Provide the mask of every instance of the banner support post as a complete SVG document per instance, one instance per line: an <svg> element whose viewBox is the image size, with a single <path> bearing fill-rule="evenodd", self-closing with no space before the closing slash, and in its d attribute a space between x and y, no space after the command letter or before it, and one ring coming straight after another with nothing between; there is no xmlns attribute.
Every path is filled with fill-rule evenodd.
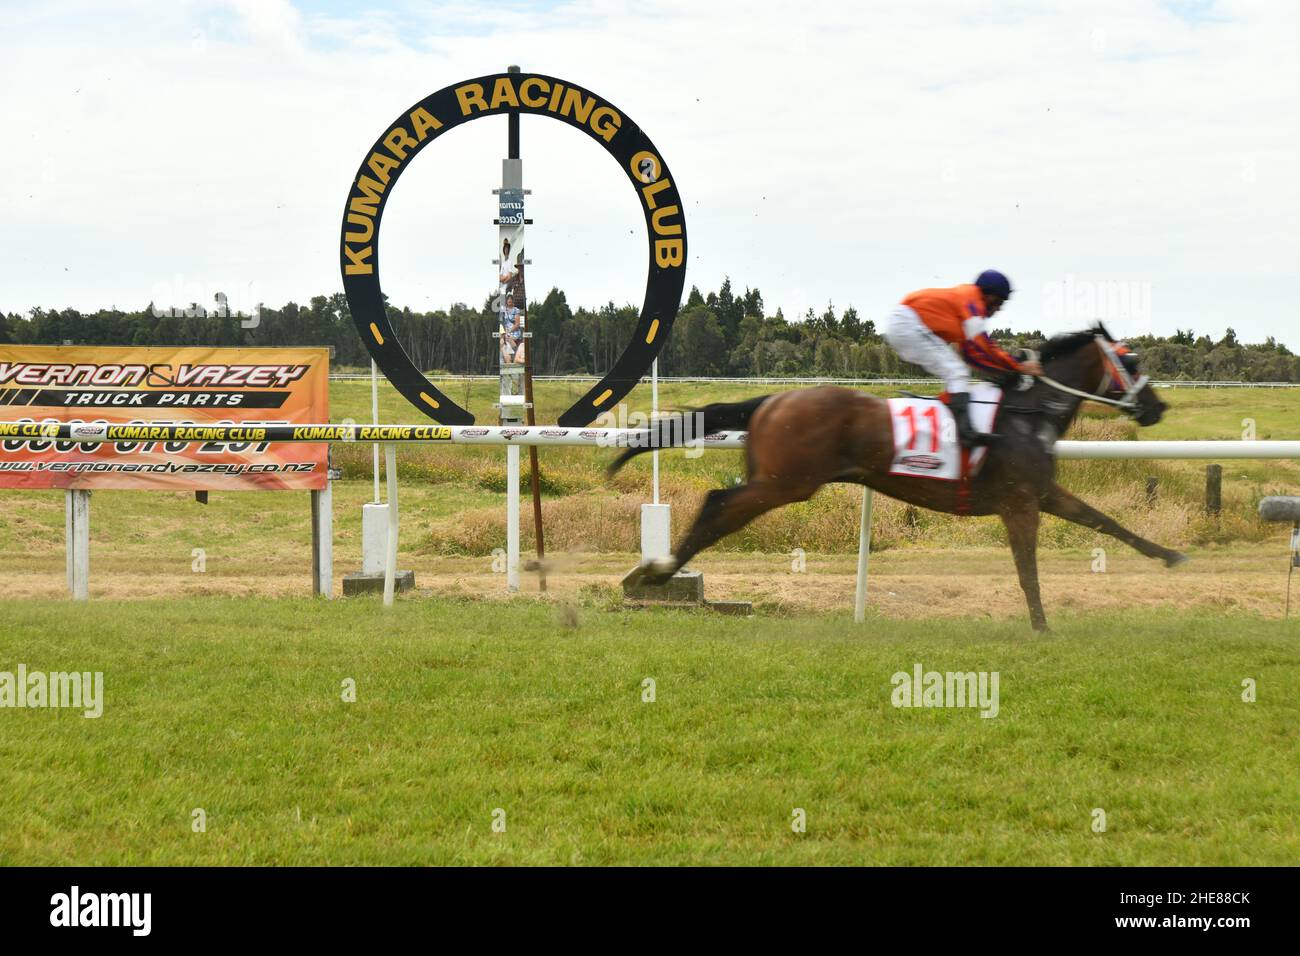
<svg viewBox="0 0 1300 956"><path fill-rule="evenodd" d="M71 598L76 601L88 601L90 490L69 488L65 495L65 533L67 558L66 565L68 586Z"/></svg>
<svg viewBox="0 0 1300 956"><path fill-rule="evenodd" d="M74 595L73 569L74 565L73 518L73 489L65 489L65 563L66 585L70 596Z"/></svg>
<svg viewBox="0 0 1300 956"><path fill-rule="evenodd" d="M326 486L320 490L311 490L313 594L332 600L333 563L332 492L332 479L327 476Z"/></svg>

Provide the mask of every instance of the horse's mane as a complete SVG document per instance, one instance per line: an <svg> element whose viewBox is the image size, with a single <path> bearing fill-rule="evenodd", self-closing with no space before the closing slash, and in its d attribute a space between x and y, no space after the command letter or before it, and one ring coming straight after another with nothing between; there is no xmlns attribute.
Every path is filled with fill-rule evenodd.
<svg viewBox="0 0 1300 956"><path fill-rule="evenodd" d="M1046 363L1071 354L1094 341L1096 330L1090 329L1082 331L1062 334L1053 337L1042 344L1039 349L1040 361Z"/></svg>

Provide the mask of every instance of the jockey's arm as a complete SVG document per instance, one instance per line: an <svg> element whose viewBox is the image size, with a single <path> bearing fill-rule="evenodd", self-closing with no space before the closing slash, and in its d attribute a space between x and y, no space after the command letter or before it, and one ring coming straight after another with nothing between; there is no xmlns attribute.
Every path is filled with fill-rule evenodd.
<svg viewBox="0 0 1300 956"><path fill-rule="evenodd" d="M972 316L963 322L964 341L961 346L961 354L968 364L980 369L997 374L1013 373L1034 374L1041 372L1035 363L1021 363L994 342L987 333L987 320L981 316Z"/></svg>

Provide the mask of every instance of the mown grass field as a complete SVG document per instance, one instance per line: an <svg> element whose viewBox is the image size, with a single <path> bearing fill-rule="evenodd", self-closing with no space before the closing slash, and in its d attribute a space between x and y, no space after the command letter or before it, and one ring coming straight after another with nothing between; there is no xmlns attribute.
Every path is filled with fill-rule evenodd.
<svg viewBox="0 0 1300 956"><path fill-rule="evenodd" d="M631 612L593 601L558 611L543 602L402 601L388 613L375 602L206 600L0 603L0 661L46 670L101 670L107 690L101 719L55 710L0 710L0 864L1293 864L1300 860L1300 661L1294 629L1250 615L1147 613L1058 615L1056 634L1039 638L1015 622L871 621L861 630L843 614L734 619L681 612ZM924 669L1000 672L1000 711L992 720L971 709L899 709L890 705L892 673ZM1245 678L1256 681L1257 702L1241 700ZM806 813L806 833L791 831L794 810ZM206 833L191 828L195 808L206 812ZM655 701L642 702L645 678L655 680ZM355 703L341 700L348 678L356 681ZM1092 829L1096 809L1106 812L1106 832ZM504 810L505 832L492 830L496 810Z"/></svg>
<svg viewBox="0 0 1300 956"><path fill-rule="evenodd" d="M0 864L44 863L1133 864L1293 864L1300 860L1300 624L1281 621L1287 530L1254 519L1258 497L1300 489L1297 462L1227 463L1221 519L1202 515L1203 463L1063 462L1062 481L1142 534L1191 553L1191 564L1170 572L1108 540L1049 518L1041 531L1044 594L1054 635L1033 635L997 521L950 519L877 500L869 623L850 622L859 492L837 488L766 518L698 560L710 597L754 600L755 618L623 609L616 581L635 562L638 505L648 497L650 464L642 459L608 484L597 452L557 448L542 455L552 592L507 598L490 554L504 545L502 452L464 447L401 450L402 566L415 569L419 590L386 612L375 600L310 601L306 495L214 493L207 507L183 493L95 492L92 505L91 603L77 607L63 600L63 493L0 491L0 669L104 671L105 716L94 721L66 711L0 709ZM1293 392L1255 389L1163 392L1173 407L1163 424L1143 431L1104 415L1083 420L1080 437L1237 438L1250 418L1259 438L1296 438ZM890 705L891 675L920 663L926 670L999 671L1002 709L994 720L967 709L898 710ZM369 446L336 446L336 576L360 564L360 504L371 497ZM740 475L740 454L714 452L695 459L663 455L663 489L680 530L703 493ZM745 384L664 387L664 407L685 407L754 394ZM369 420L368 384L334 383L331 419ZM580 394L580 385L539 386L540 419L548 420ZM400 396L383 389L380 420L416 421ZM467 399L480 418L491 418L492 385L478 385ZM1160 500L1147 505L1146 476L1159 477ZM791 832L794 808L806 811L807 832ZM207 812L207 833L191 831L194 809ZM1241 701L1245 679L1256 681L1258 701ZM356 681L356 703L340 699L345 679ZM1092 831L1094 809L1106 811L1107 832ZM656 681L656 701L642 703L644 679ZM492 831L495 809L505 810L506 832ZM1097 574L1095 547L1106 547L1106 571Z"/></svg>

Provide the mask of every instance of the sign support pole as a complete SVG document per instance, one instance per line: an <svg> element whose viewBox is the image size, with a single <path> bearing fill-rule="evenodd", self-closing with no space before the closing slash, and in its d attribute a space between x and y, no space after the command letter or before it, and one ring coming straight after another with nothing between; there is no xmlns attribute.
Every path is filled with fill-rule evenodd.
<svg viewBox="0 0 1300 956"><path fill-rule="evenodd" d="M660 455L657 443L652 453L653 469L653 504L660 505ZM652 398L652 421L657 423L659 415L658 384L658 358L653 361L651 368Z"/></svg>
<svg viewBox="0 0 1300 956"><path fill-rule="evenodd" d="M377 505L380 501L380 448L379 443L373 443L373 472L374 494L373 500ZM372 424L379 425L378 405L377 366L373 358L371 360Z"/></svg>
<svg viewBox="0 0 1300 956"><path fill-rule="evenodd" d="M531 368L532 350L531 336L527 329L527 295L522 270L530 261L525 257L524 228L529 221L525 218L520 151L520 115L517 110L507 113L508 129L507 158L503 161L498 222L502 258L499 262L499 301L497 306L502 322L497 334L501 344L500 389L500 419L502 426L516 426L524 422L530 427L536 425ZM520 543L519 508L520 452L513 444L507 451L507 541L506 570L508 591L517 592L520 585L519 547ZM543 560L545 552L541 510L538 452L535 446L529 446L530 475L540 591L547 591ZM507 329L505 319L518 319L518 342L514 354L523 349L522 362L506 361ZM512 288L518 297L513 313L506 310ZM507 75L519 75L519 66L508 66ZM513 262L517 258L521 271L516 282Z"/></svg>
<svg viewBox="0 0 1300 956"><path fill-rule="evenodd" d="M512 445L507 448L507 589L511 592L517 592L520 586L519 561L520 535L520 498L519 491L520 469L520 446Z"/></svg>
<svg viewBox="0 0 1300 956"><path fill-rule="evenodd" d="M311 490L313 585L314 594L328 599L332 599L333 561L332 493L332 479L328 478L324 490Z"/></svg>
<svg viewBox="0 0 1300 956"><path fill-rule="evenodd" d="M539 590L544 593L548 590L544 563L545 549L541 504L538 450L536 446L529 446L530 480L532 496ZM527 339L523 376L525 397L526 421L529 426L534 426L536 422L532 371L533 355L535 344L531 339ZM511 112L508 117L508 158L520 161L520 116L518 112ZM520 72L519 66L509 66L507 72L516 74ZM522 175L518 184L522 187Z"/></svg>
<svg viewBox="0 0 1300 956"><path fill-rule="evenodd" d="M67 489L65 496L65 536L67 581L70 594L73 600L82 601L88 600L90 491L83 489Z"/></svg>

